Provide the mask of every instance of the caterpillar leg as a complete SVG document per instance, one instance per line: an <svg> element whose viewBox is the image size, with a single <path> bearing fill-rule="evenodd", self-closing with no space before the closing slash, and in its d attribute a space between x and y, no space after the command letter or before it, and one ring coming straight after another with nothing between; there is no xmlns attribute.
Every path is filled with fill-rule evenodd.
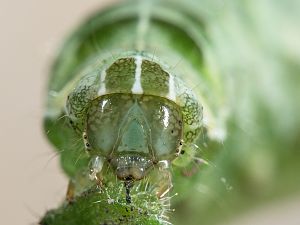
<svg viewBox="0 0 300 225"><path fill-rule="evenodd" d="M71 179L68 184L67 192L66 195L66 199L68 202L72 202L74 200L75 194L75 185L73 181Z"/></svg>
<svg viewBox="0 0 300 225"><path fill-rule="evenodd" d="M193 164L191 168L183 168L181 172L183 176L188 177L190 177L197 173L199 170L200 165L204 164L207 165L211 165L207 161L201 158L195 157L194 156L193 162L192 160Z"/></svg>
<svg viewBox="0 0 300 225"><path fill-rule="evenodd" d="M170 162L166 160L164 160L158 162L158 171L157 180L158 188L156 193L157 197L161 199L162 198L166 196L166 194L170 192L173 187L171 174L170 169Z"/></svg>
<svg viewBox="0 0 300 225"><path fill-rule="evenodd" d="M77 174L73 179L69 181L66 195L66 199L68 202L72 202L77 194L82 192L86 186L93 185L96 181L97 186L101 188L103 186L102 183L103 179L101 173L104 161L102 157L96 156L94 156L90 161L89 168L87 172L86 170L81 173Z"/></svg>
<svg viewBox="0 0 300 225"><path fill-rule="evenodd" d="M103 169L104 160L103 158L99 156L96 156L91 159L89 169L89 176L90 180L95 180L98 186L101 187L102 187L102 180L103 180L101 175L102 167Z"/></svg>

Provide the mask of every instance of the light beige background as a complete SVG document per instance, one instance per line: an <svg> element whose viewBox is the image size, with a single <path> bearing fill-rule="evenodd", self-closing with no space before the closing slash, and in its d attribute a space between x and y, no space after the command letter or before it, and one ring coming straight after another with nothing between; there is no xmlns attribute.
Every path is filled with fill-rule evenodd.
<svg viewBox="0 0 300 225"><path fill-rule="evenodd" d="M0 171L1 175L0 198L0 225L32 224L40 218L46 210L58 205L65 193L67 180L59 171L58 157L55 156L54 152L43 136L42 125L43 108L48 68L55 51L65 35L69 33L82 19L89 12L94 11L101 5L106 5L108 1L91 0L87 1L71 0L51 0L46 1L36 0L5 1L0 0L0 68L1 72L0 91L0 132L1 144Z"/></svg>
<svg viewBox="0 0 300 225"><path fill-rule="evenodd" d="M0 97L0 134L1 146L0 169L1 180L0 191L0 224L15 225L20 224L35 224L46 210L58 205L65 193L67 180L59 171L58 159L44 138L41 126L48 68L57 47L65 35L70 31L90 12L94 11L101 6L109 4L110 0L91 0L87 1L71 0L53 0L43 1L39 0L15 1L9 1L0 0ZM232 225L255 225L260 224L269 225L300 225L300 199L294 199L290 201L281 202L264 209L257 209L237 220Z"/></svg>

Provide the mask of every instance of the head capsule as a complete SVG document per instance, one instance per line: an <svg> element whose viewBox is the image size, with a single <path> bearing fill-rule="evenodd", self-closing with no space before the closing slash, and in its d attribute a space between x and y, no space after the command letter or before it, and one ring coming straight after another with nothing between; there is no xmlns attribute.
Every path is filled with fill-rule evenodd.
<svg viewBox="0 0 300 225"><path fill-rule="evenodd" d="M114 170L118 178L124 180L139 180L146 176L148 172L158 161L165 160L173 160L180 149L183 134L182 115L179 107L174 103L167 99L158 96L126 94L108 94L97 98L91 102L90 106L87 112L86 132L91 151L91 154L100 155L107 159Z"/></svg>
<svg viewBox="0 0 300 225"><path fill-rule="evenodd" d="M143 178L154 165L161 161L173 161L181 150L183 141L186 147L195 140L199 134L202 126L202 108L191 91L180 78L171 74L157 62L143 55L134 53L134 55L118 59L108 66L107 62L97 69L93 68L82 78L69 96L67 102L67 113L75 129L84 134L85 143L91 155L98 156L107 161L121 180L133 179L138 180ZM94 172L100 170L99 166ZM98 166L103 164L94 163Z"/></svg>

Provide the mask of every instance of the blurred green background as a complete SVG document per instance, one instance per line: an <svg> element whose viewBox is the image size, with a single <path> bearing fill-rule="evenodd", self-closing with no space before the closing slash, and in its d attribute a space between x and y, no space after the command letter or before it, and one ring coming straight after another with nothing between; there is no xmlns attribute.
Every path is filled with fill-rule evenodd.
<svg viewBox="0 0 300 225"><path fill-rule="evenodd" d="M208 28L217 56L217 62L221 67L221 72L225 77L225 84L230 97L230 107L228 127L228 138L222 143L212 143L208 141L203 145L199 144L203 151L203 157L209 159L213 165L209 167L201 167L202 172L193 177L189 187L185 186L178 190L179 195L183 189L188 189L188 197L184 204L180 203L176 206L177 210L176 217L177 224L214 224L219 223L228 224L229 220L246 211L269 204L283 204L285 198L299 199L300 183L300 119L299 114L300 106L299 102L300 92L300 1L273 1L269 0L257 1L250 0L238 1L210 1L208 4L215 4L209 13ZM289 218L277 224L300 224L300 215L296 218ZM257 222L254 217L252 224L265 224L262 220ZM274 215L274 225L276 220Z"/></svg>

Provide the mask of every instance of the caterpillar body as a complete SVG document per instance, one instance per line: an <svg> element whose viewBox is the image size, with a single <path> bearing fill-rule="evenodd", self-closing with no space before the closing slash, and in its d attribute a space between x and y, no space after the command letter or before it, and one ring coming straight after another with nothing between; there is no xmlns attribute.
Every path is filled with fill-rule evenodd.
<svg viewBox="0 0 300 225"><path fill-rule="evenodd" d="M128 1L96 14L80 26L65 43L54 64L49 82L47 105L45 120L45 130L49 139L60 152L62 168L71 179L67 195L68 203L76 201L84 195L92 198L103 193L114 195L123 188L123 183L127 194L118 204L130 205L137 201L138 192L142 190L157 200L165 199L173 186L171 167L186 167L198 153L193 146L197 143L201 132L205 132L210 139L217 139L221 141L225 138L224 120L219 118L219 108L224 102L220 77L216 71L211 69L210 61L212 52L206 36L203 20L191 7L175 1ZM59 219L51 220L58 212L51 212L42 220L40 224L60 224ZM101 221L106 224L108 220L102 215L95 223ZM158 204L153 209L162 210L162 205ZM78 220L67 224L81 224ZM90 221L85 224L95 224Z"/></svg>

